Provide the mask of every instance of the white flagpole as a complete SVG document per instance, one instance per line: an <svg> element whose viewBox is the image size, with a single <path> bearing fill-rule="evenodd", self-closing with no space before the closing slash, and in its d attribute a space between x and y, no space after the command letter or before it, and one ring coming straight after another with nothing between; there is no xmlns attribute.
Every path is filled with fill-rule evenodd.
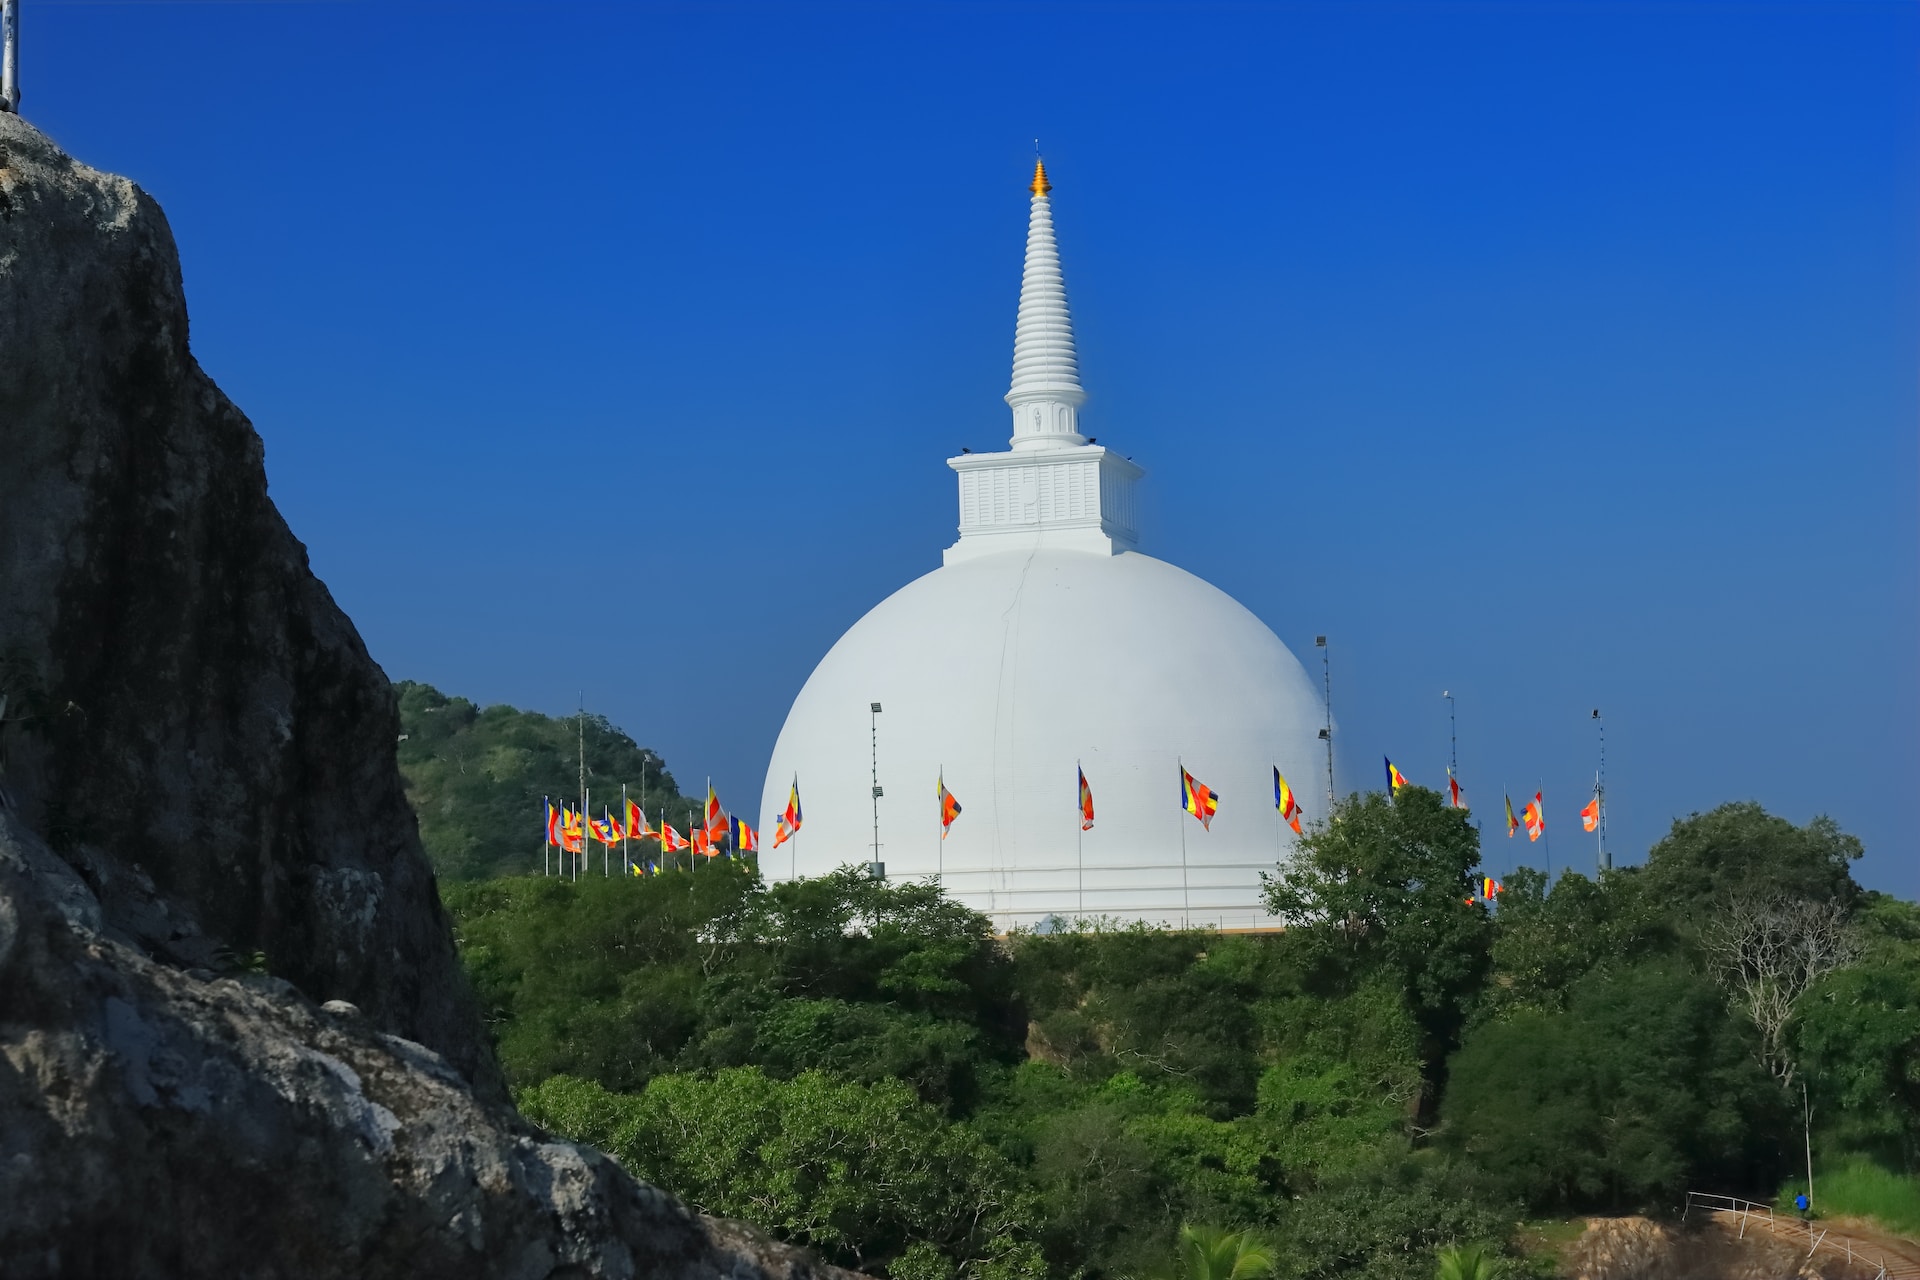
<svg viewBox="0 0 1920 1280"><path fill-rule="evenodd" d="M1077 884L1078 903L1077 912L1084 920L1084 840L1085 818L1081 806L1080 783L1084 776L1084 765L1077 759L1076 764L1077 773L1074 805L1076 834Z"/></svg>

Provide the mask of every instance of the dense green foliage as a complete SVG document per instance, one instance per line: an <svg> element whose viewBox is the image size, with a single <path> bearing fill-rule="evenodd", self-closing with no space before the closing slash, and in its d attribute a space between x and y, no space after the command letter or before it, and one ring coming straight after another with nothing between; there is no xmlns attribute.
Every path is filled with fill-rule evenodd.
<svg viewBox="0 0 1920 1280"><path fill-rule="evenodd" d="M1865 946L1799 997L1786 1030L1810 1091L1820 1160L1911 1172L1920 1117L1920 910L1858 889L1847 870L1860 847L1824 820L1799 828L1742 804L1680 821L1640 867L1588 878L1515 873L1496 911L1468 902L1479 857L1476 830L1429 791L1351 797L1268 882L1286 933L1228 936L1122 928L994 938L986 921L924 884L875 883L852 871L771 888L731 862L640 880L515 877L447 887L464 954L525 1109L538 1122L597 1144L702 1209L760 1222L841 1262L902 1279L1167 1276L1270 1258L1276 1276L1423 1280L1446 1264L1480 1272L1505 1253L1521 1211L1671 1210L1689 1188L1766 1196L1798 1167L1800 1105L1762 1065L1758 1035L1708 940L1714 922L1754 893L1841 904Z"/></svg>
<svg viewBox="0 0 1920 1280"><path fill-rule="evenodd" d="M1920 1176L1896 1173L1863 1154L1853 1154L1817 1168L1816 1191L1820 1216L1871 1220L1889 1232L1920 1240ZM1788 1180L1774 1204L1777 1213L1796 1214L1795 1197L1806 1190L1804 1176Z"/></svg>
<svg viewBox="0 0 1920 1280"><path fill-rule="evenodd" d="M654 813L663 805L674 815L690 807L657 754L644 750L600 715L557 719L503 705L483 708L420 683L404 681L395 684L403 736L398 745L398 762L429 858L442 880L462 880L539 871L542 867L542 797L579 805L582 743L593 815L608 807L617 813L623 784Z"/></svg>

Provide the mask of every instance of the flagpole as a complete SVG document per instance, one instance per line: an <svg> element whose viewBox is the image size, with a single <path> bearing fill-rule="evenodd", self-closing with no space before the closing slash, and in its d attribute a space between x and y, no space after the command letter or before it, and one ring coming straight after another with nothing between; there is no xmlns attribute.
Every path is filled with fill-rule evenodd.
<svg viewBox="0 0 1920 1280"><path fill-rule="evenodd" d="M789 834L788 841L792 847L790 849L790 880L797 880L797 826ZM797 770L793 776L790 792L790 796L797 795Z"/></svg>
<svg viewBox="0 0 1920 1280"><path fill-rule="evenodd" d="M630 847L631 841L629 805L627 790L627 784L623 783L622 788L623 809L622 814L623 877L631 876L631 856Z"/></svg>
<svg viewBox="0 0 1920 1280"><path fill-rule="evenodd" d="M1078 913L1084 920L1084 842L1085 816L1081 806L1080 784L1084 778L1084 765L1077 759L1076 764L1077 773L1076 790L1074 800L1076 835L1076 847L1078 887Z"/></svg>
<svg viewBox="0 0 1920 1280"><path fill-rule="evenodd" d="M1325 726L1321 734L1327 745L1328 817L1330 821L1337 794L1335 790L1331 711L1330 651L1327 635L1317 635L1315 643L1321 649L1323 658L1323 676L1325 695Z"/></svg>
<svg viewBox="0 0 1920 1280"><path fill-rule="evenodd" d="M583 855L589 811L589 803L584 762L584 694L581 690L578 709L577 730L579 781L581 800L580 818L581 822L581 850L574 853L572 879L577 881L580 860Z"/></svg>
<svg viewBox="0 0 1920 1280"><path fill-rule="evenodd" d="M1537 778L1537 820L1541 823L1542 833L1543 852L1546 864L1546 887L1550 892L1552 879L1551 864L1550 833L1547 828L1544 811L1544 785L1542 779Z"/></svg>
<svg viewBox="0 0 1920 1280"><path fill-rule="evenodd" d="M1276 784L1275 810L1276 814L1276 853L1277 859L1284 855L1284 839L1282 833L1282 826L1283 818L1279 801L1278 788ZM1273 767L1277 781L1278 776L1277 763Z"/></svg>
<svg viewBox="0 0 1920 1280"><path fill-rule="evenodd" d="M543 819L546 825L543 831L542 843L543 847L543 875L550 875L551 856L550 851L551 820L552 816L550 796L543 795Z"/></svg>
<svg viewBox="0 0 1920 1280"><path fill-rule="evenodd" d="M1187 888L1187 823L1181 823L1181 929L1191 929L1192 893ZM1187 788L1187 761L1175 756L1181 767L1181 797L1184 801L1190 793ZM1187 806L1181 803L1181 814L1187 814ZM1327 777L1333 777L1331 772Z"/></svg>
<svg viewBox="0 0 1920 1280"><path fill-rule="evenodd" d="M1592 719L1596 722L1599 736L1599 758L1595 784L1597 856L1601 871L1611 870L1611 859L1605 844L1605 811L1604 788L1605 747L1604 722L1598 708L1592 711Z"/></svg>
<svg viewBox="0 0 1920 1280"><path fill-rule="evenodd" d="M945 799L943 793L939 798L937 817L939 839L936 848L936 882L944 876L944 839L946 830L944 809ZM943 763L938 767L939 790L944 793L944 768Z"/></svg>

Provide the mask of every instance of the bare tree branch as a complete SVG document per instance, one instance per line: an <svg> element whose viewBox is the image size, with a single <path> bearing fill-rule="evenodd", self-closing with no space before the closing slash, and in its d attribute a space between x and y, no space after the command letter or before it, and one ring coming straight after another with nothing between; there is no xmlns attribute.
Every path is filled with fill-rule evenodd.
<svg viewBox="0 0 1920 1280"><path fill-rule="evenodd" d="M1803 995L1822 978L1857 961L1861 947L1839 904L1802 899L1741 897L1729 899L1702 932L1702 941L1715 966L1715 976L1735 1006L1753 1022L1761 1037L1760 1061L1783 1087L1791 1087L1797 1066L1788 1049L1786 1032Z"/></svg>

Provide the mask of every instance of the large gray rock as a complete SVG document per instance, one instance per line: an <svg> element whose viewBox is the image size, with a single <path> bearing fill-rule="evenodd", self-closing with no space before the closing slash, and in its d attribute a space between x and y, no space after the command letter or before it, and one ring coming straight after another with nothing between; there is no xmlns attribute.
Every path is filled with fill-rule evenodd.
<svg viewBox="0 0 1920 1280"><path fill-rule="evenodd" d="M348 1004L318 1008L275 978L197 978L103 934L101 906L75 871L7 813L0 813L0 1274L14 1280L60 1276L125 1278L187 1276L314 1278L642 1276L674 1280L846 1277L734 1224L702 1218L590 1150L544 1139L503 1108L480 1101L447 1061L421 1045L378 1030Z"/></svg>
<svg viewBox="0 0 1920 1280"><path fill-rule="evenodd" d="M260 436L192 359L176 248L160 208L132 182L78 165L19 117L0 113L0 698L0 786L26 824L80 871L102 901L108 929L168 960L212 967L264 953L266 967L316 998L352 1001L379 1027L433 1047L489 1092L499 1089L395 764L397 713L390 687L268 497Z"/></svg>
<svg viewBox="0 0 1920 1280"><path fill-rule="evenodd" d="M595 1153L535 1133L511 1110L467 992L395 764L397 721L391 689L267 497L260 437L191 359L177 255L161 211L134 184L78 165L19 118L0 112L0 1276L426 1277L660 1276L671 1280L752 1280L838 1274L736 1225L703 1219Z"/></svg>

